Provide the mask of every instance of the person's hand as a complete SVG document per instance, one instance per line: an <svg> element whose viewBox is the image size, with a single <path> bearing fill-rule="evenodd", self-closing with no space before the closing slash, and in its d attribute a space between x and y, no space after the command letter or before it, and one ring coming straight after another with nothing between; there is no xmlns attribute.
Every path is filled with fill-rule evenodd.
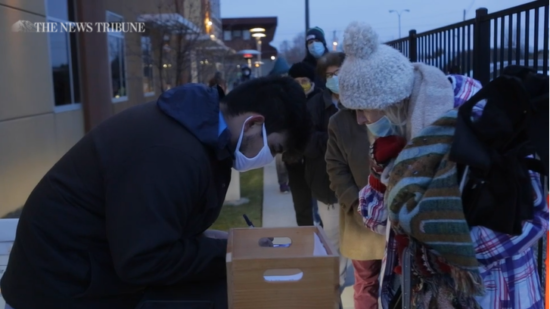
<svg viewBox="0 0 550 309"><path fill-rule="evenodd" d="M392 159L396 158L405 146L406 144L406 139L402 137L393 135L391 136L381 137L377 138L371 146L371 156L377 168L381 168L380 175L384 168Z"/></svg>
<svg viewBox="0 0 550 309"><path fill-rule="evenodd" d="M228 232L217 230L206 230L203 234L204 237L215 239L227 239L228 237Z"/></svg>

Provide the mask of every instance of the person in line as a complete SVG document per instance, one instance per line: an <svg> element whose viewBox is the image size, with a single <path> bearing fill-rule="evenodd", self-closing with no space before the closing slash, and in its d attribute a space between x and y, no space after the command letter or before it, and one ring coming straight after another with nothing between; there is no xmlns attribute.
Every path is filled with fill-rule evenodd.
<svg viewBox="0 0 550 309"><path fill-rule="evenodd" d="M305 164L303 154L290 151L285 151L282 156L284 162L289 175L289 184L292 196L298 226L310 226L322 223L315 210L317 204L312 195L311 189L308 184L305 177ZM315 69L310 65L304 62L299 62L292 65L287 74L294 79L302 88L306 98L306 102L310 100L321 91L314 82L315 78Z"/></svg>
<svg viewBox="0 0 550 309"><path fill-rule="evenodd" d="M448 159L457 118L456 101L466 102L479 89L461 88L456 96L451 82L439 69L420 63L412 63L398 51L380 42L375 31L368 24L353 22L346 28L344 39L344 50L347 56L339 73L340 98L343 105L357 111L357 123L367 127L374 140L371 147L371 173L366 187L361 190L359 209L368 228L387 237L387 245L381 279L381 308L394 308L397 303L410 308L542 308L543 304L534 256L531 248L548 228L548 211L542 195L539 177L533 174L534 218L523 222L522 235L513 236L496 232L482 226L469 227L462 205L456 164Z"/></svg>
<svg viewBox="0 0 550 309"><path fill-rule="evenodd" d="M317 60L330 51L327 47L324 30L318 27L313 27L306 32L306 55L303 61L308 64L315 68L317 64Z"/></svg>
<svg viewBox="0 0 550 309"><path fill-rule="evenodd" d="M359 190L367 185L369 173L369 147L367 127L356 123L356 111L347 109L339 102L338 72L345 58L345 53L337 53L328 53L319 60L318 68L319 74L324 74L327 81L326 85L331 94L331 99L334 104L338 104L339 111L330 118L328 126L328 142L325 157L330 183L330 187L336 194L339 203L340 229L340 252L342 256L351 260L353 265L355 281L354 286L354 309L378 309L378 278L385 247L385 238L381 235L375 233L365 227L361 216L357 211Z"/></svg>
<svg viewBox="0 0 550 309"><path fill-rule="evenodd" d="M221 72L216 72L213 78L209 80L209 84L208 82L209 87L215 87L218 92L218 95L220 100L224 98L227 92L227 86L226 82L221 75Z"/></svg>
<svg viewBox="0 0 550 309"><path fill-rule="evenodd" d="M305 179L311 190L313 196L317 202L320 218L328 238L339 252L340 242L340 232L339 228L340 224L340 207L337 206L338 201L334 192L330 187L330 182L325 159L325 155L327 151L328 133L328 124L331 117L338 112L338 91L337 87L334 83L335 79L330 79L325 85L325 89L311 98L307 103L308 111L310 115L312 127L312 135L304 152L305 172ZM329 64L336 62L344 56L340 53L328 53L319 59L317 66L317 74L319 78L324 80L327 70L335 68ZM345 283L346 269L350 263L348 259L341 255L340 260L340 285L342 289Z"/></svg>
<svg viewBox="0 0 550 309"><path fill-rule="evenodd" d="M277 154L275 159L276 161L276 168L278 180L279 187L279 191L284 194L286 194L290 192L288 173L286 169L285 165L282 159L282 154ZM268 76L288 76L288 71L290 67L288 63L284 57L279 57L275 61L274 65L272 69L268 74Z"/></svg>
<svg viewBox="0 0 550 309"><path fill-rule="evenodd" d="M32 191L22 211L8 265L1 281L2 295L10 307L17 309L52 308L77 309L96 309L103 308L134 309L141 301L162 300L204 301L212 303L214 309L227 309L226 266L227 232L207 230L219 216L231 178L231 167L241 172L262 167L271 162L275 154L285 151L300 151L307 142L309 125L303 90L293 79L286 77L263 77L245 83L232 90L220 103L216 89L197 84L188 84L165 91L156 101L131 108L108 119L89 132L51 168Z"/></svg>
<svg viewBox="0 0 550 309"><path fill-rule="evenodd" d="M330 51L327 47L324 30L318 27L313 27L306 32L306 38L305 42L306 46L306 55L303 61L316 69L318 59ZM317 85L317 89L324 89L326 81L320 76L316 74L314 80Z"/></svg>

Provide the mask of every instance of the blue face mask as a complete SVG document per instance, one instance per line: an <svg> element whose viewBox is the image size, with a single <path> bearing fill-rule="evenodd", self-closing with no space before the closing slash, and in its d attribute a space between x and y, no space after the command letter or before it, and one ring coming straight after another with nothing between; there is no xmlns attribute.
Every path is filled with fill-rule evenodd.
<svg viewBox="0 0 550 309"><path fill-rule="evenodd" d="M324 44L322 42L318 42L316 41L308 45L308 52L316 58L320 58L324 54L325 50Z"/></svg>
<svg viewBox="0 0 550 309"><path fill-rule="evenodd" d="M326 86L329 90L335 94L339 94L339 87L338 76L334 76L327 79Z"/></svg>
<svg viewBox="0 0 550 309"><path fill-rule="evenodd" d="M370 132L377 137L384 137L389 136L395 134L394 130L394 126L391 122L387 116L384 116L377 121L371 124L366 125Z"/></svg>

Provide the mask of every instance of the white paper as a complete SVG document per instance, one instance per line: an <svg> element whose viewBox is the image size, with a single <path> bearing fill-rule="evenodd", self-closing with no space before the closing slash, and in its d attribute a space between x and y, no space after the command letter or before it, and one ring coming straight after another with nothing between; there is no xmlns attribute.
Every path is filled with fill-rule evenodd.
<svg viewBox="0 0 550 309"><path fill-rule="evenodd" d="M313 256L327 256L328 254L324 246L319 237L315 232L314 234L314 247Z"/></svg>

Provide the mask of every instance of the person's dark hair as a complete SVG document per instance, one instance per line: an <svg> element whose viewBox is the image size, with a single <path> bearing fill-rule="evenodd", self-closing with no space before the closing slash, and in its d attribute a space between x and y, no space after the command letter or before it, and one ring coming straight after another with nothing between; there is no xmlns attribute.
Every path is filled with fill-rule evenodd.
<svg viewBox="0 0 550 309"><path fill-rule="evenodd" d="M305 77L309 78L312 82L315 81L315 67L314 67L309 64L305 62L300 62L293 64L288 71L288 75L293 78L301 78Z"/></svg>
<svg viewBox="0 0 550 309"><path fill-rule="evenodd" d="M265 117L265 125L267 134L275 132L282 133L287 132L288 136L286 148L288 150L302 152L309 138L310 132L310 124L306 106L306 97L301 86L290 77L270 76L258 78L242 83L230 92L223 98L222 103L226 105L228 114L234 116L249 112L259 113Z"/></svg>
<svg viewBox="0 0 550 309"><path fill-rule="evenodd" d="M341 67L345 59L345 53L341 52L329 52L324 55L320 58L318 59L317 68L316 66L317 72L317 73L320 77L324 79L327 68L331 66L336 66Z"/></svg>

